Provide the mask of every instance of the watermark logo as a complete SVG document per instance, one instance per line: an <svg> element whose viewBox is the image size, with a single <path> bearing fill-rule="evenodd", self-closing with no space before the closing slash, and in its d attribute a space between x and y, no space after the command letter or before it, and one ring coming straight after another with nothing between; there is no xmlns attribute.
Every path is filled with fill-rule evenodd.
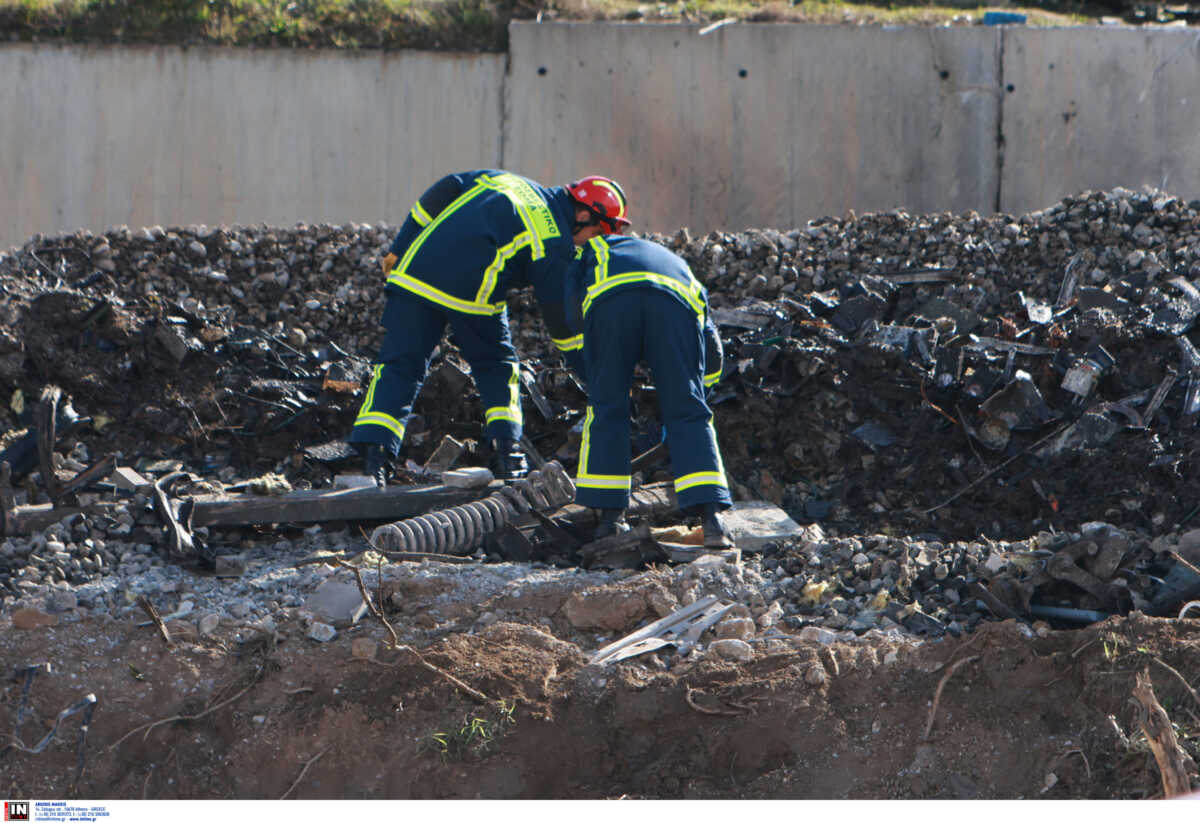
<svg viewBox="0 0 1200 823"><path fill-rule="evenodd" d="M4 821L30 821L30 801L4 801Z"/></svg>

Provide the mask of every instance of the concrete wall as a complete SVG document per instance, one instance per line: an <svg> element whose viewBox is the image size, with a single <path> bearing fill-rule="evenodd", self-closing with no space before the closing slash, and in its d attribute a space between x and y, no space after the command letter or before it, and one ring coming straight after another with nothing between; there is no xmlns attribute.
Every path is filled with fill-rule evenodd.
<svg viewBox="0 0 1200 823"><path fill-rule="evenodd" d="M4 45L0 53L0 248L22 243L34 234L125 225L252 224L292 225L297 222L399 222L428 182L446 169L500 163L504 55L159 48L98 48Z"/></svg>
<svg viewBox="0 0 1200 823"><path fill-rule="evenodd" d="M1000 211L1034 210L1082 189L1153 186L1189 199L1200 198L1200 31L1193 29L1142 30L1101 27L1077 29L1016 29L1006 32L1003 51L1003 128L1005 140Z"/></svg>
<svg viewBox="0 0 1200 823"><path fill-rule="evenodd" d="M118 225L399 221L422 189L443 172L485 166L510 168L552 185L589 173L610 174L627 186L637 227L657 231L795 227L819 216L878 210L1020 212L1037 209L1085 189L1151 184L1187 198L1200 197L1200 39L1196 30L992 27L920 28L732 24L704 34L698 25L513 23L509 55L0 45L0 248L20 244L33 235Z"/></svg>
<svg viewBox="0 0 1200 823"><path fill-rule="evenodd" d="M694 230L793 227L821 215L903 206L914 211L992 207L999 180L995 149L998 123L998 28L893 29L803 25L729 25L702 36L700 27L671 25L514 24L511 29L509 165L553 181L595 170L629 183L635 221L659 231L687 225Z"/></svg>

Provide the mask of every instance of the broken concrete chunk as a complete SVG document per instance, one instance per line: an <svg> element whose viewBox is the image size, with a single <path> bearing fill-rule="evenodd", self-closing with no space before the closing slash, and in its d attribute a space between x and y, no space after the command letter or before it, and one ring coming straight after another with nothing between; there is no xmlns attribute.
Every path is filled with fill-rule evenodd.
<svg viewBox="0 0 1200 823"><path fill-rule="evenodd" d="M337 633L334 627L324 623L318 622L314 622L310 627L307 635L309 638L319 642L327 642L333 639Z"/></svg>
<svg viewBox="0 0 1200 823"><path fill-rule="evenodd" d="M739 662L747 662L753 659L754 653L750 644L741 639L719 639L711 643L709 647L716 655L722 658Z"/></svg>
<svg viewBox="0 0 1200 823"><path fill-rule="evenodd" d="M720 517L730 537L738 548L744 551L760 551L766 544L804 536L804 530L782 509L774 504L762 501L738 501L731 508L721 513Z"/></svg>
<svg viewBox="0 0 1200 823"><path fill-rule="evenodd" d="M147 490L151 484L149 481L134 469L126 466L117 466L114 470L112 476L114 484L120 489L136 492Z"/></svg>
<svg viewBox="0 0 1200 823"><path fill-rule="evenodd" d="M464 450L465 445L450 435L445 435L438 446L423 466L425 472L433 474L445 472L456 462Z"/></svg>
<svg viewBox="0 0 1200 823"><path fill-rule="evenodd" d="M333 489L353 489L366 488L373 489L377 488L376 480L366 475L358 474L349 475L347 474L339 474L334 478L333 485Z"/></svg>
<svg viewBox="0 0 1200 823"><path fill-rule="evenodd" d="M345 628L358 622L368 610L357 585L331 580L326 580L306 600L303 608L318 618L326 621L336 627Z"/></svg>
<svg viewBox="0 0 1200 823"><path fill-rule="evenodd" d="M476 488L485 486L494 479L493 473L485 467L470 467L443 472L441 478L444 485L459 488Z"/></svg>

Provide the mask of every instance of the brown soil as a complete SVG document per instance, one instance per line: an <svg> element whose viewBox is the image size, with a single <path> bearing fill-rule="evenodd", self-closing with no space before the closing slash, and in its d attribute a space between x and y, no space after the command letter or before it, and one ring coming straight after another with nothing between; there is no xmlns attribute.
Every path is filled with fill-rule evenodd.
<svg viewBox="0 0 1200 823"><path fill-rule="evenodd" d="M750 664L703 662L665 672L646 656L605 668L587 666L586 650L529 625L498 623L476 636L454 635L420 650L390 650L378 621L322 645L286 636L273 647L232 638L164 643L151 627L85 624L7 633L0 641L6 662L49 661L53 672L35 677L21 736L30 746L51 727L56 714L91 693L98 702L81 748L79 714L63 720L58 737L39 755L11 751L0 766L8 796L112 798L798 798L1148 798L1162 795L1162 783L1130 697L1136 673L1149 671L1159 700L1184 721L1178 729L1195 740L1200 704L1177 675L1195 683L1200 674L1200 626L1136 616L1034 638L1014 622L986 624L969 637L913 646L868 643L760 654ZM23 680L4 684L0 728L12 729ZM350 644L371 636L381 645L374 661L353 657ZM482 703L457 687L452 678L485 695Z"/></svg>

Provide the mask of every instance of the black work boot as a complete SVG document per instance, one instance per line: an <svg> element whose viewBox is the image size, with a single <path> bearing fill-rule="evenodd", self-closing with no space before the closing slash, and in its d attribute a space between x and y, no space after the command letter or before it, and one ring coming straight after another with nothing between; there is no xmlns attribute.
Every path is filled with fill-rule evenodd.
<svg viewBox="0 0 1200 823"><path fill-rule="evenodd" d="M630 527L625 518L625 509L600 508L595 510L598 515L598 523L592 539L597 540L630 531Z"/></svg>
<svg viewBox="0 0 1200 823"><path fill-rule="evenodd" d="M365 466L365 474L373 480L380 489L385 489L387 480L387 455L382 445L376 444L370 444L366 447Z"/></svg>
<svg viewBox="0 0 1200 823"><path fill-rule="evenodd" d="M528 466L526 457L516 440L506 438L497 438L493 443L497 467L495 473L498 478L505 481L517 480L526 476L528 472Z"/></svg>
<svg viewBox="0 0 1200 823"><path fill-rule="evenodd" d="M717 514L720 505L713 503L703 504L701 512L701 522L705 548L732 548L734 544Z"/></svg>

